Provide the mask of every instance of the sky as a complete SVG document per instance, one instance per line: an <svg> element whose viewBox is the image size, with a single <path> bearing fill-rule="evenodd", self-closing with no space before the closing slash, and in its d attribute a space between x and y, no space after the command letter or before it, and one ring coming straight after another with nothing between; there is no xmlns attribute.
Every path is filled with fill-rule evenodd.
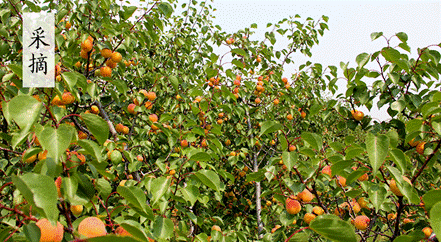
<svg viewBox="0 0 441 242"><path fill-rule="evenodd" d="M295 53L295 63L286 66L286 77L297 71L299 66L309 60L313 63L320 63L324 66L334 65L340 68L340 62L349 63L349 67L356 67L355 57L359 54L365 52L370 54L388 45L383 37L371 42L370 33L375 32L383 32L385 36L389 38L399 32L405 32L408 36L408 44L411 48L410 58L417 59L417 47L422 48L429 45L441 43L441 1L425 0L378 1L368 0L359 1L355 0L348 1L286 0L261 1L257 0L215 0L212 6L216 9L214 23L220 25L225 32L232 33L250 26L253 22L258 25L254 39L263 40L265 32L272 30L266 28L266 23L276 23L284 18L298 14L302 17L303 22L308 16L317 21L323 14L329 17L328 25L329 30L325 31L324 36L319 37L319 44L311 48L312 58L307 57L300 53ZM364 108L359 108L366 114L370 114L376 121L381 121L391 119L387 112L387 107L378 110L375 105L370 111ZM280 37L275 45L275 49L282 49L289 43ZM345 92L346 81L342 79L336 83L339 85L339 93ZM401 42L395 37L391 39L391 46L395 47ZM378 70L378 64L370 63L365 68ZM341 71L338 76L343 76Z"/></svg>

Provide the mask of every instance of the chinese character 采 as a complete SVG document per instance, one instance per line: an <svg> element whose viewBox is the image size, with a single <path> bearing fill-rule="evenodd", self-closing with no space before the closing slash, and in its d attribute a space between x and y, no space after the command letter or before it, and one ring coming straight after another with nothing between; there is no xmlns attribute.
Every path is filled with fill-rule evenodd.
<svg viewBox="0 0 441 242"><path fill-rule="evenodd" d="M36 43L36 49L40 48L39 47L40 41L43 45L48 46L50 45L46 43L41 39L46 37L41 35L44 33L44 30L40 27L34 31L33 34L33 35L37 35L34 37L30 37L35 40L28 46L30 47Z"/></svg>

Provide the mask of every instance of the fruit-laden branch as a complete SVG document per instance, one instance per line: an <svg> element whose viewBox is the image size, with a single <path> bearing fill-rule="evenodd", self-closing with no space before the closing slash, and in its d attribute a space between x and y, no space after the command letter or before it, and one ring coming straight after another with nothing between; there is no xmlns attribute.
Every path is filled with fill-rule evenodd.
<svg viewBox="0 0 441 242"><path fill-rule="evenodd" d="M403 198L404 197L400 196L398 198L398 204L397 215L395 225L395 230L393 235L391 239L391 241L396 238L396 237L400 235L400 226L399 228L401 214L403 210L404 206L403 205Z"/></svg>
<svg viewBox="0 0 441 242"><path fill-rule="evenodd" d="M260 182L255 182L256 192L256 215L258 227L258 235L259 239L263 237L263 234L260 233L263 231L263 225L261 219L261 186ZM256 154L255 150L255 146L253 146L253 154L254 154L252 158L253 160L253 172L257 173L259 168L259 165L257 159L258 154ZM248 110L246 108L247 122L249 130L252 130L252 127ZM251 139L255 138L254 137L253 133L251 133Z"/></svg>
<svg viewBox="0 0 441 242"><path fill-rule="evenodd" d="M432 153L427 157L425 162L422 166L414 176L411 180L411 184L414 184L415 180L420 176L423 170L424 170L428 163L434 156L437 153L441 146L441 140L439 140L436 147Z"/></svg>
<svg viewBox="0 0 441 242"><path fill-rule="evenodd" d="M100 113L104 119L107 123L109 127L109 129L114 139L114 140L118 140L117 133L114 127L107 114L103 108L101 102L97 101L95 101L100 111Z"/></svg>
<svg viewBox="0 0 441 242"><path fill-rule="evenodd" d="M38 221L38 219L31 215L27 216L24 212L20 210L16 207L15 208L11 208L7 207L1 203L0 204L0 209L4 209L15 213L15 214L19 215L23 217L23 220L27 220Z"/></svg>
<svg viewBox="0 0 441 242"><path fill-rule="evenodd" d="M312 184L312 189L310 191L314 194L317 199L318 205L324 209L325 213L327 213L328 215L329 212L327 208L321 201L320 197L317 192L316 188L316 184L314 180Z"/></svg>

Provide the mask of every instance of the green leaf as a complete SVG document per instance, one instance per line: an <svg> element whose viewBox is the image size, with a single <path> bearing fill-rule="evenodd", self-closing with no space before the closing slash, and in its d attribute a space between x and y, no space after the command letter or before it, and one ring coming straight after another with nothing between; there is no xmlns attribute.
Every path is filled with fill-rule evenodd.
<svg viewBox="0 0 441 242"><path fill-rule="evenodd" d="M10 125L13 119L19 127L24 131L29 131L33 124L38 118L42 107L42 103L41 103L31 96L25 95L18 95L8 102L3 102L3 114Z"/></svg>
<svg viewBox="0 0 441 242"><path fill-rule="evenodd" d="M135 208L142 215L149 219L153 219L153 213L151 209L146 203L146 197L144 193L140 188L132 186L128 187L122 186L118 186L117 191L118 193L125 198L131 207Z"/></svg>
<svg viewBox="0 0 441 242"><path fill-rule="evenodd" d="M407 135L415 131L421 131L423 124L423 120L419 119L413 119L406 123L406 127L405 127Z"/></svg>
<svg viewBox="0 0 441 242"><path fill-rule="evenodd" d="M355 157L363 155L363 153L366 151L363 148L355 146L351 146L347 148L345 152L346 153L345 158L347 160L349 160Z"/></svg>
<svg viewBox="0 0 441 242"><path fill-rule="evenodd" d="M368 133L366 137L366 147L368 154L369 159L373 170L373 174L375 178L376 173L380 167L383 163L388 153L389 143L389 138L385 135L380 135L376 136L371 133Z"/></svg>
<svg viewBox="0 0 441 242"><path fill-rule="evenodd" d="M77 194L81 196L86 198L91 199L95 196L95 191L96 193L94 186L90 180L90 178L82 173L76 173L74 177L77 179L78 183L78 190Z"/></svg>
<svg viewBox="0 0 441 242"><path fill-rule="evenodd" d="M391 105L391 109L395 111L400 112L405 109L406 104L404 100L398 100L394 102ZM388 72L389 77L392 79L390 75L389 74Z"/></svg>
<svg viewBox="0 0 441 242"><path fill-rule="evenodd" d="M209 161L213 158L207 153L205 152L200 152L193 154L190 158L190 160L199 161Z"/></svg>
<svg viewBox="0 0 441 242"><path fill-rule="evenodd" d="M161 13L165 14L167 18L171 18L170 17L173 12L173 9L171 5L170 4L165 2L161 2L158 6L158 8L163 12Z"/></svg>
<svg viewBox="0 0 441 242"><path fill-rule="evenodd" d="M435 204L439 202L441 202L441 190L432 190L423 195L424 206L425 206L426 211L430 211Z"/></svg>
<svg viewBox="0 0 441 242"><path fill-rule="evenodd" d="M82 113L81 116L82 120L85 122L88 129L94 136L101 146L108 138L109 136L109 127L106 121L97 115L95 114L87 113Z"/></svg>
<svg viewBox="0 0 441 242"><path fill-rule="evenodd" d="M259 169L259 171L257 172L252 172L246 175L246 181L248 182L253 181L257 181L255 182L261 181L265 176L266 171L267 173L266 169Z"/></svg>
<svg viewBox="0 0 441 242"><path fill-rule="evenodd" d="M146 234L145 235L144 228L142 228L140 224L132 220L124 220L124 222L120 223L121 227L123 227L130 235L139 240L147 242L148 241L148 237Z"/></svg>
<svg viewBox="0 0 441 242"><path fill-rule="evenodd" d="M87 239L88 242L110 242L108 241L117 242L138 242L140 241L136 239L129 236L120 236L113 234L109 234L105 236L95 237Z"/></svg>
<svg viewBox="0 0 441 242"><path fill-rule="evenodd" d="M8 68L12 70L14 74L15 74L21 79L23 78L22 73L22 65L13 64L9 64L11 65L8 65Z"/></svg>
<svg viewBox="0 0 441 242"><path fill-rule="evenodd" d="M39 242L40 240L41 232L39 227L34 223L29 223L31 224L26 225L23 227L23 231L27 239L31 242Z"/></svg>
<svg viewBox="0 0 441 242"><path fill-rule="evenodd" d="M279 142L281 146L281 150L286 150L288 147L288 143L284 135L281 135L279 138Z"/></svg>
<svg viewBox="0 0 441 242"><path fill-rule="evenodd" d="M45 126L44 129L36 133L36 135L43 149L48 150L47 156L54 158L56 164L57 163L61 155L65 153L71 142L74 136L75 128L67 124L61 124L56 130L50 126Z"/></svg>
<svg viewBox="0 0 441 242"><path fill-rule="evenodd" d="M434 204L430 211L430 217L429 221L434 233L437 235L441 235L441 202L437 202L439 203Z"/></svg>
<svg viewBox="0 0 441 242"><path fill-rule="evenodd" d="M102 198L107 198L110 194L112 192L112 188L110 184L107 180L103 178L100 178L95 180L95 184L98 191Z"/></svg>
<svg viewBox="0 0 441 242"><path fill-rule="evenodd" d="M310 224L310 228L317 233L324 237L333 241L350 242L354 241L354 242L358 241L354 230L351 225L347 222L342 220L338 217L334 215L322 215L315 218Z"/></svg>
<svg viewBox="0 0 441 242"><path fill-rule="evenodd" d="M411 202L409 203L418 204L420 203L420 199L417 193L413 187L407 182L403 181L400 187L400 184L398 184L398 186L403 195Z"/></svg>
<svg viewBox="0 0 441 242"><path fill-rule="evenodd" d="M408 38L407 34L403 32L398 32L400 33L396 33L396 36L402 41L400 42L405 42L409 39Z"/></svg>
<svg viewBox="0 0 441 242"><path fill-rule="evenodd" d="M259 136L261 136L265 134L271 133L281 129L283 129L283 127L280 123L273 121L265 121L261 126L261 131Z"/></svg>
<svg viewBox="0 0 441 242"><path fill-rule="evenodd" d="M375 32L371 33L371 39L372 41L382 36L384 34L381 32Z"/></svg>
<svg viewBox="0 0 441 242"><path fill-rule="evenodd" d="M404 153L404 152L399 149L398 149L394 148L396 149L391 149L389 152L389 158L397 165L403 175L405 173L408 162L407 161L407 157Z"/></svg>
<svg viewBox="0 0 441 242"><path fill-rule="evenodd" d="M177 77L175 76L170 76L169 79L172 85L177 92L179 89L179 81Z"/></svg>
<svg viewBox="0 0 441 242"><path fill-rule="evenodd" d="M166 193L170 186L171 180L166 178L167 177L161 177L157 178L152 181L151 191L150 191L152 194L152 204L156 204L164 195Z"/></svg>
<svg viewBox="0 0 441 242"><path fill-rule="evenodd" d="M85 149L86 152L83 152L90 155L100 163L104 161L105 161L106 157L101 154L101 149L99 145L95 142L91 140L78 140L77 142L79 146L80 146Z"/></svg>
<svg viewBox="0 0 441 242"><path fill-rule="evenodd" d="M398 51L390 47L384 47L381 52L382 56L388 61L394 63L400 59L401 55Z"/></svg>
<svg viewBox="0 0 441 242"><path fill-rule="evenodd" d="M277 172L276 173L276 169L275 166L269 166L271 167L267 167L265 174L266 179L267 177L268 182L270 182L274 177Z"/></svg>
<svg viewBox="0 0 441 242"><path fill-rule="evenodd" d="M64 192L64 196L68 199L69 202L73 203L75 205L85 205L76 203L73 202L78 188L78 181L75 179L71 177L64 177L62 180L62 188Z"/></svg>
<svg viewBox="0 0 441 242"><path fill-rule="evenodd" d="M12 181L17 188L26 200L26 201L30 203L37 212L43 214L50 222L55 224L58 219L59 211L57 207L57 191L54 180L50 177L45 175L33 173L28 173L22 176L12 175Z"/></svg>
<svg viewBox="0 0 441 242"><path fill-rule="evenodd" d="M295 152L290 152L284 151L282 155L282 158L283 162L287 167L288 171L291 171L293 167L297 161L298 157L298 154Z"/></svg>
<svg viewBox="0 0 441 242"><path fill-rule="evenodd" d="M377 212L383 203L386 197L387 193L386 189L383 187L381 187L376 184L371 184L369 185L367 193L368 191L369 198L373 205L376 210Z"/></svg>
<svg viewBox="0 0 441 242"><path fill-rule="evenodd" d="M245 57L247 56L247 54L243 49L235 48L237 49L232 49L231 52Z"/></svg>
<svg viewBox="0 0 441 242"><path fill-rule="evenodd" d="M392 241L395 242L410 242L417 241L419 240L415 240L414 237L413 237L409 235L402 235L397 237Z"/></svg>
<svg viewBox="0 0 441 242"><path fill-rule="evenodd" d="M358 64L358 68L360 69L365 66L370 57L371 56L367 53L363 53L359 54L356 58L356 63Z"/></svg>
<svg viewBox="0 0 441 242"><path fill-rule="evenodd" d="M322 138L317 134L308 132L304 132L301 134L301 138L310 145L313 149L317 150L317 151L321 149L323 144L322 142Z"/></svg>
<svg viewBox="0 0 441 242"><path fill-rule="evenodd" d="M116 87L120 94L125 95L127 95L128 89L127 85L124 81L116 79L112 79L112 80L107 81L112 84Z"/></svg>
<svg viewBox="0 0 441 242"><path fill-rule="evenodd" d="M123 14L123 19L126 20L130 18L137 9L137 7L135 6L123 6L124 10L125 10Z"/></svg>
<svg viewBox="0 0 441 242"><path fill-rule="evenodd" d="M220 189L220 181L219 177L214 171L210 170L201 170L193 174L203 183L203 184L216 191L219 191Z"/></svg>
<svg viewBox="0 0 441 242"><path fill-rule="evenodd" d="M162 216L157 216L154 222L153 227L153 235L157 238L163 239L167 239L171 237L173 234L174 229L174 225L172 220L167 218L163 218Z"/></svg>
<svg viewBox="0 0 441 242"><path fill-rule="evenodd" d="M398 46L403 49L410 53L411 53L411 49L408 45L407 43L403 42L401 43L399 43Z"/></svg>
<svg viewBox="0 0 441 242"><path fill-rule="evenodd" d="M190 202L191 206L193 206L197 200L197 199L200 195L199 190L196 186L190 185L186 185L188 186L180 190L185 200Z"/></svg>

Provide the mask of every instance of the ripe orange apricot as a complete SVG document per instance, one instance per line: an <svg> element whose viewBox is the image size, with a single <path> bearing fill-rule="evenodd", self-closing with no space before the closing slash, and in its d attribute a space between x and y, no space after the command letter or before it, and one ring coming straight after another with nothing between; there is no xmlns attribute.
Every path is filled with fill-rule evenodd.
<svg viewBox="0 0 441 242"><path fill-rule="evenodd" d="M261 103L261 99L260 98L256 98L255 101L256 104L260 104Z"/></svg>
<svg viewBox="0 0 441 242"><path fill-rule="evenodd" d="M358 121L361 121L362 120L364 116L363 112L356 110L351 110L351 113L354 119Z"/></svg>
<svg viewBox="0 0 441 242"><path fill-rule="evenodd" d="M95 114L99 114L99 109L96 105L92 105L91 108L91 112Z"/></svg>
<svg viewBox="0 0 441 242"><path fill-rule="evenodd" d="M117 66L117 63L112 61L113 60L109 59L105 62L106 66L107 66L113 69L114 68Z"/></svg>
<svg viewBox="0 0 441 242"><path fill-rule="evenodd" d="M61 190L62 182L62 178L59 176L55 181L55 183L57 190L58 197L62 198L60 197L62 197Z"/></svg>
<svg viewBox="0 0 441 242"><path fill-rule="evenodd" d="M115 234L119 236L132 236L129 232L124 229L124 228L120 226L115 230Z"/></svg>
<svg viewBox="0 0 441 242"><path fill-rule="evenodd" d="M103 77L109 77L111 76L112 72L111 68L107 66L104 66L100 68L100 72Z"/></svg>
<svg viewBox="0 0 441 242"><path fill-rule="evenodd" d="M256 60L259 64L262 60L260 56L257 56Z"/></svg>
<svg viewBox="0 0 441 242"><path fill-rule="evenodd" d="M355 218L353 222L355 227L360 230L366 230L370 222L370 220L367 216L363 215L360 215Z"/></svg>
<svg viewBox="0 0 441 242"><path fill-rule="evenodd" d="M149 120L153 122L154 123L158 121L158 116L155 114L150 114L149 116Z"/></svg>
<svg viewBox="0 0 441 242"><path fill-rule="evenodd" d="M43 151L38 154L38 160L45 160L47 157L48 150L45 150Z"/></svg>
<svg viewBox="0 0 441 242"><path fill-rule="evenodd" d="M337 182L338 186L342 187L345 187L346 185L346 178L339 176L337 176L338 184Z"/></svg>
<svg viewBox="0 0 441 242"><path fill-rule="evenodd" d="M392 178L389 184L391 191L397 196L403 196L403 195L397 185L395 180L393 179ZM411 185L412 185L410 179L404 176L403 175L403 179Z"/></svg>
<svg viewBox="0 0 441 242"><path fill-rule="evenodd" d="M112 56L110 57L113 62L118 63L122 60L122 55L118 52L114 52L110 55Z"/></svg>
<svg viewBox="0 0 441 242"><path fill-rule="evenodd" d="M95 217L88 217L83 220L80 223L78 227L78 233L82 235L87 238L91 238L101 236L103 236L107 234L106 230L105 225L99 218Z"/></svg>
<svg viewBox="0 0 441 242"><path fill-rule="evenodd" d="M424 233L426 238L429 238L433 231L430 227L426 227L422 229L423 233Z"/></svg>
<svg viewBox="0 0 441 242"><path fill-rule="evenodd" d="M148 92L146 96L150 101L152 101L156 99L156 93L154 92Z"/></svg>
<svg viewBox="0 0 441 242"><path fill-rule="evenodd" d="M327 174L328 176L332 177L331 168L332 167L328 165L324 167L323 166L322 173L323 174Z"/></svg>
<svg viewBox="0 0 441 242"><path fill-rule="evenodd" d="M287 117L288 120L292 120L293 119L293 115L292 114L288 114Z"/></svg>
<svg viewBox="0 0 441 242"><path fill-rule="evenodd" d="M323 214L324 212L323 208L318 206L315 206L312 211L313 211L314 214L318 216Z"/></svg>
<svg viewBox="0 0 441 242"><path fill-rule="evenodd" d="M149 101L147 101L144 105L147 109L151 110L153 108L153 104Z"/></svg>
<svg viewBox="0 0 441 242"><path fill-rule="evenodd" d="M69 30L72 26L70 22L68 20L65 25L66 30Z"/></svg>
<svg viewBox="0 0 441 242"><path fill-rule="evenodd" d="M87 39L85 41L81 43L81 49L87 52L90 52L92 49L93 45L91 41Z"/></svg>
<svg viewBox="0 0 441 242"><path fill-rule="evenodd" d="M212 227L212 231L213 230L220 232L221 232L221 228L217 225L213 225Z"/></svg>
<svg viewBox="0 0 441 242"><path fill-rule="evenodd" d="M425 146L426 142L422 142L424 141L420 142L419 142L416 147L416 151L421 155L425 154L424 153Z"/></svg>
<svg viewBox="0 0 441 242"><path fill-rule="evenodd" d="M63 241L64 229L61 223L57 221L57 225L55 226L50 223L46 218L44 218L39 220L36 224L40 229L41 234L40 237L40 242L59 242Z"/></svg>
<svg viewBox="0 0 441 242"><path fill-rule="evenodd" d="M290 197L286 199L286 209L289 214L294 215L299 213L301 209L301 205L300 204L296 199Z"/></svg>
<svg viewBox="0 0 441 242"><path fill-rule="evenodd" d="M303 221L308 224L310 224L310 222L316 218L316 215L315 215L311 213L306 213L304 216Z"/></svg>
<svg viewBox="0 0 441 242"><path fill-rule="evenodd" d="M133 103L132 103L128 105L128 109L127 107L129 113L134 115L138 113L135 111L136 105Z"/></svg>
<svg viewBox="0 0 441 242"><path fill-rule="evenodd" d="M181 146L181 147L186 148L184 147L188 147L188 141L187 140L183 140L180 142Z"/></svg>
<svg viewBox="0 0 441 242"><path fill-rule="evenodd" d="M71 205L70 209L73 215L77 216L81 215L81 214L83 210L83 205Z"/></svg>
<svg viewBox="0 0 441 242"><path fill-rule="evenodd" d="M123 133L124 125L120 123L119 123L115 126L115 130L119 133Z"/></svg>
<svg viewBox="0 0 441 242"><path fill-rule="evenodd" d="M26 152L23 152L23 160L24 162L29 164L33 162L37 159L37 154L31 156L26 159L24 159Z"/></svg>
<svg viewBox="0 0 441 242"><path fill-rule="evenodd" d="M101 49L101 52L100 50L101 55L105 58L110 58L112 55L112 50L111 50L107 48L103 48L105 49Z"/></svg>
<svg viewBox="0 0 441 242"><path fill-rule="evenodd" d="M123 129L122 133L124 134L128 134L130 131L128 127L126 126L124 126Z"/></svg>
<svg viewBox="0 0 441 242"><path fill-rule="evenodd" d="M309 190L305 189L303 191L299 193L297 197L303 201L304 202L311 202L313 200L314 196Z"/></svg>
<svg viewBox="0 0 441 242"><path fill-rule="evenodd" d="M62 94L62 96L61 101L63 105L72 104L75 100L75 98L71 92L66 92Z"/></svg>

